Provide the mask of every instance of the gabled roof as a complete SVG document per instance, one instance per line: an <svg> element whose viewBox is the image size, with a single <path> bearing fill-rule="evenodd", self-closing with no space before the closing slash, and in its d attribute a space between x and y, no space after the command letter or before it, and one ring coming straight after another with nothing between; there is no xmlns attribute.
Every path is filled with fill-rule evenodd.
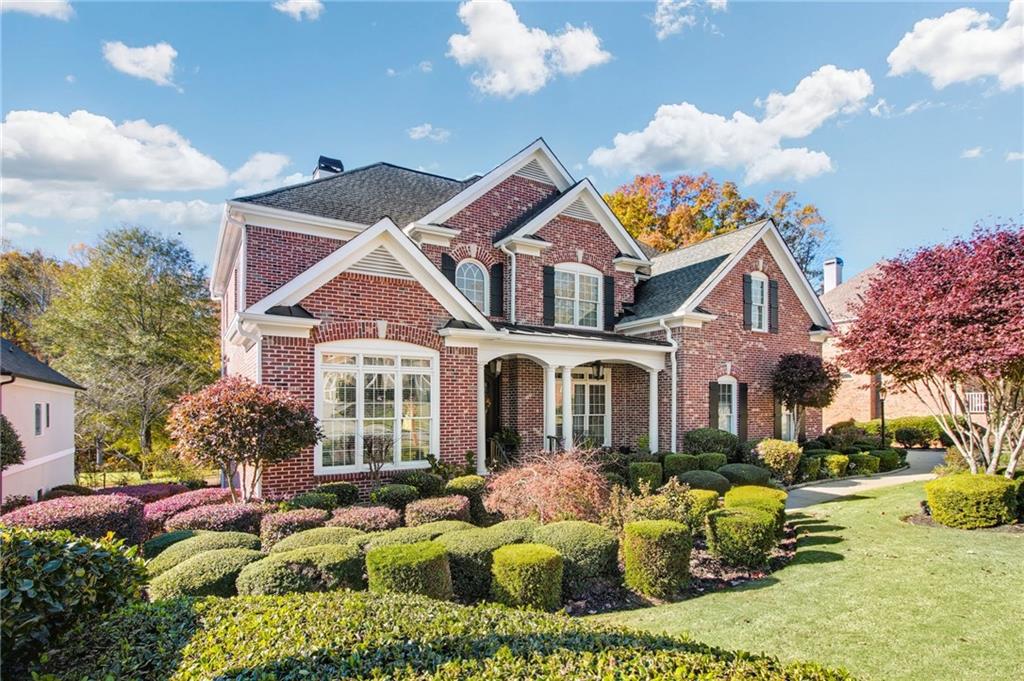
<svg viewBox="0 0 1024 681"><path fill-rule="evenodd" d="M11 376L80 390L84 390L84 388L59 372L24 351L12 342L6 339L0 339L0 375Z"/></svg>
<svg viewBox="0 0 1024 681"><path fill-rule="evenodd" d="M331 176L236 199L234 201L362 224L374 224L387 214L401 226L420 218L479 180L479 176L458 180L382 162L339 173Z"/></svg>
<svg viewBox="0 0 1024 681"><path fill-rule="evenodd" d="M726 233L713 237L689 246L658 254L652 258L651 273L655 275L674 270L724 255L730 255L742 249L769 220L761 220Z"/></svg>
<svg viewBox="0 0 1024 681"><path fill-rule="evenodd" d="M839 322L850 321L856 317L855 309L861 301L863 295L873 279L879 275L884 261L880 261L822 295L821 301L834 321Z"/></svg>
<svg viewBox="0 0 1024 681"><path fill-rule="evenodd" d="M687 300L716 270L729 255L723 254L707 260L695 263L662 273L640 283L637 288L634 303L619 322L624 322L672 314L680 307L681 302Z"/></svg>

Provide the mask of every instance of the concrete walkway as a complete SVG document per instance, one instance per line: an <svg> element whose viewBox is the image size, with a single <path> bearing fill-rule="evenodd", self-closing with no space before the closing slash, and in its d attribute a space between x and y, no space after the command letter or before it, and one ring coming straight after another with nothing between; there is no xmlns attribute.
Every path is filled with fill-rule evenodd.
<svg viewBox="0 0 1024 681"><path fill-rule="evenodd" d="M934 467L942 463L945 454L944 450L913 450L908 453L907 461L909 468L897 472L853 479L832 481L825 481L812 485L790 490L786 506L789 511L857 494L869 490L923 480L929 480L935 477L931 472Z"/></svg>

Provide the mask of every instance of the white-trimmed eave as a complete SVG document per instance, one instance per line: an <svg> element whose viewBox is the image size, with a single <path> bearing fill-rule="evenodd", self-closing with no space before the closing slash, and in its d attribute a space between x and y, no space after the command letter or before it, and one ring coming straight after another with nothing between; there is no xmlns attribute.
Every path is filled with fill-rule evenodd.
<svg viewBox="0 0 1024 681"><path fill-rule="evenodd" d="M647 317L616 324L614 331L631 335L655 331L662 331L661 321L665 322L671 327L685 326L699 328L705 323L719 319L717 315L696 311L692 311L684 314L674 313L652 317Z"/></svg>
<svg viewBox="0 0 1024 681"><path fill-rule="evenodd" d="M221 300L227 285L227 280L229 276L241 242L242 230L243 225L232 219L228 206L226 204L222 213L209 285L211 296L214 300Z"/></svg>

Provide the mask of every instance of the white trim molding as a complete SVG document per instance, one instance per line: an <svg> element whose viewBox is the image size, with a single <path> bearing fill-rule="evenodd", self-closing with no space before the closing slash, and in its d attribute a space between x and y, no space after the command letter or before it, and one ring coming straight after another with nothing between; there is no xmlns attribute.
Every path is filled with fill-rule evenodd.
<svg viewBox="0 0 1024 681"><path fill-rule="evenodd" d="M37 458L27 459L24 463L11 465L3 470L3 476L6 480L10 476L65 458L69 456L73 456L75 451L74 447Z"/></svg>
<svg viewBox="0 0 1024 681"><path fill-rule="evenodd" d="M523 237L525 238L511 238L505 239L497 246L500 250L509 252L517 255L540 256L544 250L551 248L554 244L545 240Z"/></svg>
<svg viewBox="0 0 1024 681"><path fill-rule="evenodd" d="M432 245L449 248L452 240L459 236L461 230L444 226L428 224L420 222L414 222L403 228L403 231L411 237L419 246L428 245Z"/></svg>

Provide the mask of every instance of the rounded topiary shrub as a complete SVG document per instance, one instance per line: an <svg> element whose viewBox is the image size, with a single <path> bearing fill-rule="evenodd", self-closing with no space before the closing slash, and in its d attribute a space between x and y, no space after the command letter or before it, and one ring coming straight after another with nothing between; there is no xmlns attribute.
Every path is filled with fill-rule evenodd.
<svg viewBox="0 0 1024 681"><path fill-rule="evenodd" d="M146 537L146 527L144 517L144 503L134 498L121 495L103 495L81 496L76 495L32 504L15 510L0 517L0 522L6 525L25 527L40 530L67 530L76 535L97 539L103 538L110 532L132 545L142 544Z"/></svg>
<svg viewBox="0 0 1024 681"><path fill-rule="evenodd" d="M420 498L425 498L439 496L444 492L445 482L441 476L424 470L410 470L408 471L400 471L394 475L391 481L396 484L400 484L409 485L416 488Z"/></svg>
<svg viewBox="0 0 1024 681"><path fill-rule="evenodd" d="M865 453L852 454L848 456L850 471L859 475L879 473L880 460L878 457Z"/></svg>
<svg viewBox="0 0 1024 681"><path fill-rule="evenodd" d="M169 497L156 502L146 504L144 512L147 527L150 537L164 530L164 523L173 516L190 509L199 507L225 503L231 500L230 490L218 488L204 488Z"/></svg>
<svg viewBox="0 0 1024 681"><path fill-rule="evenodd" d="M636 461L629 464L629 481L631 489L635 492L641 491L641 485L645 483L648 485L650 490L654 490L661 486L663 480L662 465L656 462Z"/></svg>
<svg viewBox="0 0 1024 681"><path fill-rule="evenodd" d="M147 563L147 569L150 575L155 577L200 554L210 551L231 548L239 548L251 550L258 550L261 544L259 537L249 533L231 532L201 532L191 538L180 541L168 547Z"/></svg>
<svg viewBox="0 0 1024 681"><path fill-rule="evenodd" d="M491 577L492 553L497 549L512 542L507 541L509 531L496 531L492 528L479 528L440 535L436 540L447 550L454 591L459 600L465 602L473 602L487 598L491 590Z"/></svg>
<svg viewBox="0 0 1024 681"><path fill-rule="evenodd" d="M884 472L895 470L901 466L901 458L898 451L891 449L881 449L879 450L873 450L869 453L879 459L879 471Z"/></svg>
<svg viewBox="0 0 1024 681"><path fill-rule="evenodd" d="M161 534L145 542L142 547L142 556L146 559L152 559L171 546L179 542L193 537L197 535L199 531L191 530L179 530L179 531Z"/></svg>
<svg viewBox="0 0 1024 681"><path fill-rule="evenodd" d="M466 522L470 521L470 502L467 497L459 495L446 496L422 499L409 503L405 509L405 521L408 526L413 526L445 520L457 520Z"/></svg>
<svg viewBox="0 0 1024 681"><path fill-rule="evenodd" d="M337 497L334 493L314 491L309 491L294 495L288 499L285 505L287 509L291 510L298 509L319 509L325 511L332 511L337 505Z"/></svg>
<svg viewBox="0 0 1024 681"><path fill-rule="evenodd" d="M682 452L690 454L700 454L706 452L719 452L728 453L737 451L739 446L739 438L729 432L712 428L699 428L687 432L683 435Z"/></svg>
<svg viewBox="0 0 1024 681"><path fill-rule="evenodd" d="M447 554L444 545L433 541L426 541L407 545L385 546L370 550L365 557L370 592L414 593L441 600L452 599L452 581Z"/></svg>
<svg viewBox="0 0 1024 681"><path fill-rule="evenodd" d="M515 544L502 547L494 551L492 569L492 598L497 602L514 607L551 611L560 608L563 577L563 560L558 551L549 546L538 544Z"/></svg>
<svg viewBox="0 0 1024 681"><path fill-rule="evenodd" d="M344 588L356 590L364 588L363 571L364 561L362 553L353 546L341 544L327 544L300 548L285 552L278 552L245 566L237 577L236 588L239 595L282 595L290 593L318 592Z"/></svg>
<svg viewBox="0 0 1024 681"><path fill-rule="evenodd" d="M743 507L717 510L709 513L706 519L705 530L709 552L729 565L750 568L757 568L765 565L776 542L776 520L772 515L756 508Z"/></svg>
<svg viewBox="0 0 1024 681"><path fill-rule="evenodd" d="M526 543L531 542L535 531L540 526L539 522L529 519L515 519L502 521L491 526L487 529L492 535L501 539L503 544Z"/></svg>
<svg viewBox="0 0 1024 681"><path fill-rule="evenodd" d="M723 466L727 464L728 459L726 454L718 452L706 452L697 455L698 461L698 469L708 471L716 471Z"/></svg>
<svg viewBox="0 0 1024 681"><path fill-rule="evenodd" d="M720 495L724 494L731 488L731 482L725 477L713 471L699 470L687 472L678 476L679 481L695 489L711 490L716 492Z"/></svg>
<svg viewBox="0 0 1024 681"><path fill-rule="evenodd" d="M823 457L823 461L824 469L828 477L833 478L837 478L846 476L849 464L849 459L847 455L841 454L831 454Z"/></svg>
<svg viewBox="0 0 1024 681"><path fill-rule="evenodd" d="M145 504L154 502L180 494L188 492L189 488L183 484L177 483L161 482L163 483L148 483L105 488L96 492L100 494L115 494L133 497L141 501Z"/></svg>
<svg viewBox="0 0 1024 681"><path fill-rule="evenodd" d="M691 470L696 470L700 468L699 458L695 455L680 453L672 453L665 456L664 463L664 477L667 479L673 477Z"/></svg>
<svg viewBox="0 0 1024 681"><path fill-rule="evenodd" d="M859 454L862 450L859 446L853 445L854 446L841 447L838 449L839 453L848 456Z"/></svg>
<svg viewBox="0 0 1024 681"><path fill-rule="evenodd" d="M687 516L687 523L692 535L704 535L704 522L707 514L718 508L720 497L716 490L690 489L686 494L689 504Z"/></svg>
<svg viewBox="0 0 1024 681"><path fill-rule="evenodd" d="M233 503L199 507L178 514L165 521L164 526L167 531L186 529L216 531L231 531L258 534L263 516L276 508L262 503L233 504Z"/></svg>
<svg viewBox="0 0 1024 681"><path fill-rule="evenodd" d="M616 579L618 570L617 560L618 542L614 532L597 524L583 521L563 521L541 526L534 532L533 542L550 546L555 549L562 555L564 562L563 592L571 596L583 595L594 579Z"/></svg>
<svg viewBox="0 0 1024 681"><path fill-rule="evenodd" d="M274 513L264 516L260 526L260 534L263 551L270 550L276 543L288 536L301 531L323 526L330 516L327 511L316 508L305 508L296 510Z"/></svg>
<svg viewBox="0 0 1024 681"><path fill-rule="evenodd" d="M416 530L429 534L432 539L444 534L474 529L478 527L466 521L458 520L439 520L414 526Z"/></svg>
<svg viewBox="0 0 1024 681"><path fill-rule="evenodd" d="M258 551L240 548L227 548L203 552L188 559L152 579L148 589L150 599L155 601L183 597L222 596L227 597L236 595L236 580L241 570L247 565L263 558L263 554Z"/></svg>
<svg viewBox="0 0 1024 681"><path fill-rule="evenodd" d="M472 521L476 524L483 524L487 518L487 513L483 503L483 497L486 490L486 480L478 475L467 475L451 479L445 486L444 493L465 496L470 500L470 512Z"/></svg>
<svg viewBox="0 0 1024 681"><path fill-rule="evenodd" d="M359 490L357 486L351 483L340 481L338 482L324 483L313 488L310 492L333 494L336 501L335 506L348 506L357 502L359 498Z"/></svg>
<svg viewBox="0 0 1024 681"><path fill-rule="evenodd" d="M356 529L365 532L373 532L387 530L399 527L401 523L401 515L393 509L386 506L353 506L336 510L326 524L329 527L346 527Z"/></svg>
<svg viewBox="0 0 1024 681"><path fill-rule="evenodd" d="M50 488L50 491L68 491L80 496L89 496L96 493L93 489L85 486L74 484L61 484ZM105 490L101 493L107 493Z"/></svg>
<svg viewBox="0 0 1024 681"><path fill-rule="evenodd" d="M626 586L643 595L658 598L667 598L676 594L689 582L689 563L692 546L691 534L688 527L680 523L667 520L645 520L625 524L623 533L622 546Z"/></svg>
<svg viewBox="0 0 1024 681"><path fill-rule="evenodd" d="M378 504L382 504L398 511L402 511L407 504L419 498L419 494L416 488L410 485L396 484L389 484L379 487L371 492L370 498L373 503Z"/></svg>
<svg viewBox="0 0 1024 681"><path fill-rule="evenodd" d="M771 476L771 472L768 469L750 464L740 463L722 465L716 472L725 477L734 485L767 485Z"/></svg>
<svg viewBox="0 0 1024 681"><path fill-rule="evenodd" d="M43 494L40 498L40 501L47 501L62 498L81 496L72 491L51 489Z"/></svg>
<svg viewBox="0 0 1024 681"><path fill-rule="evenodd" d="M423 529L423 525L418 527L403 527L381 533L372 533L372 537L358 537L349 541L363 548L364 552L383 546L403 545L417 543L434 539L438 535L429 529Z"/></svg>
<svg viewBox="0 0 1024 681"><path fill-rule="evenodd" d="M316 527L311 529L300 531L283 538L272 546L269 553L278 553L316 546L332 544L348 544L352 538L363 535L362 531L346 527Z"/></svg>
<svg viewBox="0 0 1024 681"><path fill-rule="evenodd" d="M603 477L607 480L609 488L613 486L628 487L628 483L622 475L614 472L603 472Z"/></svg>
<svg viewBox="0 0 1024 681"><path fill-rule="evenodd" d="M774 518L776 535L781 537L784 531L785 521L785 502L788 496L785 492L761 486L742 486L731 489L724 497L724 508L754 508L768 513Z"/></svg>
<svg viewBox="0 0 1024 681"><path fill-rule="evenodd" d="M943 476L924 485L931 516L938 522L951 527L970 529L990 527L1013 522L1016 516L1016 499L1017 487L1015 482L1002 476L966 473Z"/></svg>
<svg viewBox="0 0 1024 681"><path fill-rule="evenodd" d="M801 445L805 453L810 450L819 450L828 449L828 447L825 443L818 439L809 439L802 443Z"/></svg>

